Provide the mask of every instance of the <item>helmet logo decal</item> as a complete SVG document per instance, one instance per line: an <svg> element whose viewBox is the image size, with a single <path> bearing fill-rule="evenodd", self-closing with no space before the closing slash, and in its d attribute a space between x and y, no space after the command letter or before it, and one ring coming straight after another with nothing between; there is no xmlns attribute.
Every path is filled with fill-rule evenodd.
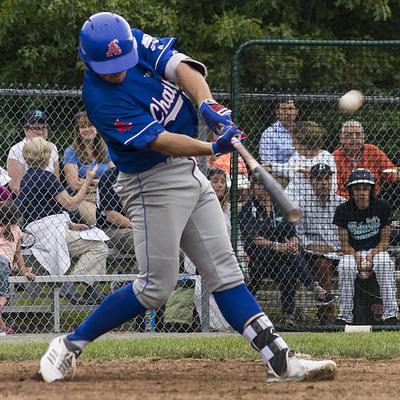
<svg viewBox="0 0 400 400"><path fill-rule="evenodd" d="M117 118L114 123L115 128L119 131L117 132L123 133L127 130L131 128L132 126L132 122L123 122L121 121Z"/></svg>
<svg viewBox="0 0 400 400"><path fill-rule="evenodd" d="M106 53L106 57L111 57L119 55L123 52L122 51L119 45L118 39L113 39L108 45L108 49Z"/></svg>

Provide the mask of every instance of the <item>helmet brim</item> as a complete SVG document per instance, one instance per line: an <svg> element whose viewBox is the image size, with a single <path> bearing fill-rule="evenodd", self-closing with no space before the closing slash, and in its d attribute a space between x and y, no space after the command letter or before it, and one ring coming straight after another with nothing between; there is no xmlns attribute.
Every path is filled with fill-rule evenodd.
<svg viewBox="0 0 400 400"><path fill-rule="evenodd" d="M138 56L137 52L134 48L130 53L124 55L110 60L97 62L93 61L84 60L90 66L92 70L98 74L112 74L117 73L128 70L136 65L138 61Z"/></svg>
<svg viewBox="0 0 400 400"><path fill-rule="evenodd" d="M357 179L353 181L352 181L347 184L347 186L352 186L358 184L364 184L375 185L375 182L371 180L367 179Z"/></svg>

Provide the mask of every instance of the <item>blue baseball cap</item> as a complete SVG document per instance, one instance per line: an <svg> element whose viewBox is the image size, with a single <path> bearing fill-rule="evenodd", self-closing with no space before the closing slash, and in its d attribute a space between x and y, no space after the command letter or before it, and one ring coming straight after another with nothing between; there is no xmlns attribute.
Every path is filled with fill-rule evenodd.
<svg viewBox="0 0 400 400"><path fill-rule="evenodd" d="M25 116L25 120L24 127L28 127L37 124L45 124L47 121L47 117L45 113L39 110L29 111Z"/></svg>

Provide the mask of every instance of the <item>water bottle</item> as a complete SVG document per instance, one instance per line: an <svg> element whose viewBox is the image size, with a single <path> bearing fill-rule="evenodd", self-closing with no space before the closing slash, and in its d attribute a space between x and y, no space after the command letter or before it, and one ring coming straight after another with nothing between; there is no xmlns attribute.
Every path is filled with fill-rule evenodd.
<svg viewBox="0 0 400 400"><path fill-rule="evenodd" d="M146 311L145 316L145 332L155 332L155 316L156 312L154 309L150 309Z"/></svg>

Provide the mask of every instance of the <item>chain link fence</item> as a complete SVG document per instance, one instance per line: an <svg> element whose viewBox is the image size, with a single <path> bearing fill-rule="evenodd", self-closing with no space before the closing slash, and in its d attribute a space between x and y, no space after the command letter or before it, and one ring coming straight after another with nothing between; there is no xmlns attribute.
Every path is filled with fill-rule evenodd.
<svg viewBox="0 0 400 400"><path fill-rule="evenodd" d="M5 271L8 271L7 259L2 267L2 283L0 293L1 311L0 330L7 333L32 333L70 331L80 323L106 295L123 285L133 281L138 271L133 245L133 233L112 187L117 175L101 146L86 119L79 114L84 110L79 91L58 87L0 87L1 173L1 200L11 199L16 206L9 211L4 203L0 203L0 223L3 235L11 212L22 229L22 241L21 252L25 265L19 265L17 255L8 280ZM148 311L145 318L139 317L119 328L120 330L162 332L189 332L230 329L208 294L190 261L182 253L179 282L167 305L161 309ZM75 203L87 169L84 164L89 164L89 169L97 168L96 176L83 200ZM87 156L81 148L91 136L95 161L79 162L77 158ZM52 144L48 154L36 137L42 137ZM29 281L29 270L30 266L36 276L34 281ZM198 160L203 170L207 171L207 160ZM206 138L206 131L202 125L199 136ZM69 196L60 196L61 190L66 190ZM80 224L90 225L91 229L82 229ZM29 172L28 166L34 167L35 173ZM77 141L79 135L87 139ZM43 158L47 160L46 164L41 163Z"/></svg>
<svg viewBox="0 0 400 400"><path fill-rule="evenodd" d="M318 330L338 329L338 317L348 322L383 324L382 318L394 316L397 309L396 291L400 274L397 260L400 211L397 167L398 163L400 88L396 52L400 43L280 42L272 41L242 46L233 62L233 93L214 93L218 100L233 108L236 120L247 134L247 147L286 188L288 194L301 204L305 214L301 224L287 225L265 193L247 173L246 166L236 155L199 159L199 166L209 178L220 200L232 241L249 288L279 329ZM75 196L84 173L71 156L77 114L83 110L80 91L57 87L0 87L0 112L2 184L2 200L11 193L21 215L23 259L36 275L35 282L28 281L23 268L16 266L8 280L7 294L2 284L1 298L7 295L8 301L3 307L1 328L22 332L55 332L72 330L110 292L134 279L138 271L129 228L102 223L111 210L123 214L113 193L112 183L115 179L109 160L99 157L98 164L103 164L86 201L90 210L95 210L95 220L82 220L82 210L60 213L57 218L41 218L41 211L50 199L57 202L60 182L38 188L26 179L26 166L10 149L19 143L19 155L28 135L26 115L33 110L45 111L45 120L38 114L33 136L45 136L57 149L58 157L53 158L53 172L71 197ZM383 274L376 271L370 279L362 279L343 267L337 227L331 223L338 203L347 200L346 181L351 170L358 167L367 167L374 171L378 196L390 202L393 216L388 253L391 257L383 261ZM122 326L119 330L185 332L230 330L189 260L182 253L179 282L166 306ZM365 94L364 106L355 114L345 115L337 109L338 98L346 91L355 87ZM96 224L101 231L66 229L68 222ZM204 140L211 140L202 124L198 135ZM312 165L326 164L314 173L310 175ZM88 129L83 119L81 129ZM340 153L347 146L345 154Z"/></svg>
<svg viewBox="0 0 400 400"><path fill-rule="evenodd" d="M235 187L232 199L233 220L238 220L238 231L233 230L232 240L247 275L249 288L280 329L319 330L334 329L345 323L386 325L396 325L397 303L400 271L396 259L398 252L398 222L400 215L398 162L399 130L400 86L396 56L399 50L400 42L310 41L259 40L245 43L237 52L233 64L233 84L232 103L236 121L247 134L247 147L283 186L290 197L300 204L304 212L301 222L293 226L287 224L260 186L252 182L249 189ZM338 226L332 223L338 204L350 200L346 185L350 174L356 168L369 168L375 177L377 197L385 199L390 203L393 217L388 251L373 259L374 272L369 279L362 279L353 262L341 257L343 249L339 240ZM362 218L355 209L345 216L338 210L343 230L364 239L363 248L375 247L384 234L382 226L372 226L376 218L386 225L374 202ZM338 109L338 98L350 89L358 89L364 93L364 106L352 114L345 114Z"/></svg>

